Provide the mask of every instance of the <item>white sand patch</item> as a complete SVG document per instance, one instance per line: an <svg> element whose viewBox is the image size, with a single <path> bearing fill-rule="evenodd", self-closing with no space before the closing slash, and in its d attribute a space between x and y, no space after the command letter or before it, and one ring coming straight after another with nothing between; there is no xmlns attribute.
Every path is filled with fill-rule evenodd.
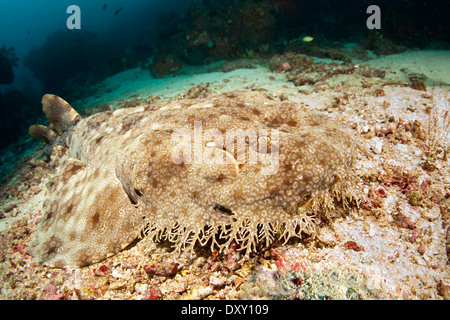
<svg viewBox="0 0 450 320"><path fill-rule="evenodd" d="M450 51L442 50L438 51L432 50L425 50L423 51L403 52L403 53L387 56L369 61L368 64L375 67L390 68L398 70L404 68L413 73L420 73L424 75L432 82L450 84Z"/></svg>
<svg viewBox="0 0 450 320"><path fill-rule="evenodd" d="M272 93L283 93L296 95L301 87L295 87L292 82L288 82L284 73L274 73L262 64L249 60L254 69L238 69L228 72L223 72L219 70L224 64L223 60L204 66L185 66L176 74L160 79L154 78L150 71L139 68L130 69L110 77L97 86L97 94L83 101L82 104L91 105L103 103L111 103L114 107L114 102L121 99L144 98L151 96L158 96L164 99L175 98L188 91L191 87L206 83L210 83L210 89L217 93L237 90L264 89ZM408 73L421 73L427 77L426 85L439 84L450 84L450 51L427 51L406 52L375 59L367 62L370 66L392 70L397 79L408 81ZM315 59L314 61L337 62L329 59ZM310 100L310 96L302 96Z"/></svg>
<svg viewBox="0 0 450 320"><path fill-rule="evenodd" d="M202 84L209 83L210 89L218 93L236 90L248 90L254 88L265 89L269 91L275 91L286 87L290 88L292 92L298 91L292 83L287 83L285 74L275 74L265 67L256 65L254 69L238 69L228 72L214 71L216 72L206 72L212 69L218 69L223 62L218 62L211 66L207 69L203 67L195 73L192 71L192 67L183 68L178 74L169 76L161 79L154 78L148 70L144 70L140 68L136 68L125 71L105 79L98 87L97 94L83 101L83 104L93 105L103 103L110 103L114 104L114 100L137 98L145 98L151 96L158 96L164 99L168 99L177 97L185 93L192 87Z"/></svg>

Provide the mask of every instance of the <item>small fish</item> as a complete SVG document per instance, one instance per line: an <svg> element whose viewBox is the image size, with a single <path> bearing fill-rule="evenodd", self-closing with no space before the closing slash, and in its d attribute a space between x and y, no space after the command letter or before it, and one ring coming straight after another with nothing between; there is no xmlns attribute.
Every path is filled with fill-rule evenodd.
<svg viewBox="0 0 450 320"><path fill-rule="evenodd" d="M104 11L107 7L107 3L105 3L102 8Z"/></svg>
<svg viewBox="0 0 450 320"><path fill-rule="evenodd" d="M117 16L123 9L123 7L120 7L119 9L115 11L114 15Z"/></svg>
<svg viewBox="0 0 450 320"><path fill-rule="evenodd" d="M284 41L284 45L286 46L292 43L299 41L307 42L311 42L314 38L309 36L305 36L305 37L302 38L302 37L297 38L289 40L290 41Z"/></svg>

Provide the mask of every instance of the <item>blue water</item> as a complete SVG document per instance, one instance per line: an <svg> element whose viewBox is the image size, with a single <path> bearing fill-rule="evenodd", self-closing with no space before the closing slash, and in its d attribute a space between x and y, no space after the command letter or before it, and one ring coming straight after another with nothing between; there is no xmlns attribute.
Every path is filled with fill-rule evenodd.
<svg viewBox="0 0 450 320"><path fill-rule="evenodd" d="M66 20L71 16L65 12L69 6L75 4L81 8L82 31L91 31L97 33L102 37L112 39L116 42L126 47L144 37L154 37L165 26L160 24L157 18L161 13L173 12L180 16L184 13L189 0L103 0L1 0L0 5L0 44L14 47L18 57L22 59L27 55L33 46L40 46L46 39L48 35L60 29L66 29ZM28 81L31 75L28 69L19 64L15 72L16 76L15 84L22 86Z"/></svg>
<svg viewBox="0 0 450 320"><path fill-rule="evenodd" d="M24 58L29 55L32 49L41 47L46 41L48 37L56 32L67 32L67 19L71 16L66 12L69 6L75 4L81 9L81 30L71 30L72 34L94 33L96 37L94 44L107 41L115 44L107 49L110 56L122 54L145 39L150 42L165 28L169 27L173 21L163 18L168 15L176 20L182 18L189 0L103 0L0 0L0 47L13 48L19 62L14 68L14 82L5 84L0 83L0 100L8 94L12 96L12 101L7 105L0 103L0 182L6 172L14 166L15 154L28 154L30 146L34 148L37 144L27 138L27 129L30 124L37 122L39 118L43 121L40 103L40 98L44 93L52 90L44 85L24 63ZM76 57L79 46L75 43L66 43L67 49L73 51ZM48 64L48 77L52 76L52 63ZM16 100L25 104L23 108L18 108ZM93 52L100 50L92 47ZM54 71L55 78L60 76ZM15 107L12 111L10 104ZM66 62L70 64L70 58Z"/></svg>
<svg viewBox="0 0 450 320"><path fill-rule="evenodd" d="M43 122L40 101L42 95L50 92L74 99L81 94L89 94L90 84L116 73L135 67L147 68L156 77L164 77L185 65L201 65L219 60L230 60L242 57L256 57L268 61L271 56L293 50L297 53L314 55L313 47L322 50L341 48L353 43L382 55L392 54L403 50L450 49L450 20L448 16L448 2L439 0L317 0L313 1L301 0L0 0L0 156L7 154L7 161L16 161L16 149L28 149L27 131L30 124ZM379 29L368 30L368 9L371 4L380 7ZM80 9L80 29L68 30L68 20L73 15L66 10L72 4ZM301 42L306 37L314 38L313 42ZM4 148L15 146L13 150Z"/></svg>

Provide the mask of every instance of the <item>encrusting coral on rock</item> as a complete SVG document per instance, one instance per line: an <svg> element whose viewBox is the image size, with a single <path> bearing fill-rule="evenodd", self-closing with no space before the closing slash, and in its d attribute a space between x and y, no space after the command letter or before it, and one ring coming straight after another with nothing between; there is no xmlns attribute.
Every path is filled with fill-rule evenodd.
<svg viewBox="0 0 450 320"><path fill-rule="evenodd" d="M261 92L228 92L211 98L187 99L104 112L82 119L68 103L55 95L45 95L43 99L44 111L53 125L53 129L40 126L31 126L30 133L48 144L46 151L57 165L49 184L42 218L32 237L28 251L37 262L49 266L66 268L90 265L117 253L145 233L147 239L171 241L177 251L193 252L195 245L210 246L211 250L222 250L234 243L248 255L257 249L258 244L269 245L275 241L316 234L317 220L323 220L350 210L357 205L360 195L352 169L358 147L355 136L337 121L288 101L274 101Z"/></svg>

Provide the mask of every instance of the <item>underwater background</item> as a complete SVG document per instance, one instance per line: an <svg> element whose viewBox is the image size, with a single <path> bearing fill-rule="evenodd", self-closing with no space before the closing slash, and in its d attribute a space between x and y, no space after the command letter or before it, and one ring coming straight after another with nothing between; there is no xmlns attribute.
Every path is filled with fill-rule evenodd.
<svg viewBox="0 0 450 320"><path fill-rule="evenodd" d="M447 1L366 0L50 0L0 0L0 299L174 299L284 299L450 299L450 43ZM141 130L165 123L151 117L167 111L169 123L187 119L185 112L205 104L230 112L243 104L262 108L261 117L271 114L266 102L286 120L303 112L321 115L348 130L359 146L357 152L343 144L346 153L355 153L351 166L344 170L347 179L337 179L317 197L289 195L281 201L268 195L280 208L295 202L300 212L312 204L317 205L301 219L269 210L270 200L262 207L251 201L254 194L248 193L245 200L252 204L250 220L254 233L265 232L263 215L271 215L266 240L258 234L254 252L245 259L242 242L252 234L244 232L221 251L197 241L194 255L174 256L169 248L172 240L158 242L151 233L104 260L76 269L53 268L32 251L43 233L39 226L51 220L62 226L60 215L91 221L93 226L80 240L94 239L90 257L108 254L98 239L105 239L95 226L103 226L94 210L72 210L92 203L112 213L111 225L121 225L117 201L123 198L129 206L141 192L123 185L126 177L137 178L135 172L111 170L113 162L122 157L144 162L157 151L139 147ZM177 219L174 231L187 229L195 219L189 210L176 217L176 211L187 207L195 195L186 193L188 201L175 201L186 189L182 178L176 183L162 183L147 190L166 190L156 202L163 208L161 216L150 210L145 213L162 227L167 212ZM302 129L321 145L310 149L293 144L291 151L304 167L306 153L324 158L326 166L334 159L318 151L351 139L316 121L312 130L298 121L285 121L290 130ZM71 104L82 120L59 137L56 123L44 115L43 107L58 97L43 94L56 94ZM302 176L285 162L284 170L274 178L264 179L239 167L232 168L248 186L275 186L280 181L285 191ZM80 175L69 181L64 180L64 167L77 172L76 160L65 153L96 145L88 171L98 167L101 174ZM188 181L203 187L209 194L227 199L227 189L209 189L199 169ZM30 125L36 136L71 140L68 149L29 136ZM211 211L227 217L242 211L216 202ZM149 122L121 121L121 115L134 113L142 108ZM118 185L116 179L122 179L122 197L104 197ZM105 232L129 243L113 226ZM68 228L56 233L62 239L74 238ZM72 261L87 263L86 256L74 254ZM226 125L248 120L229 117ZM287 233L297 234L284 243L282 232ZM45 253L51 256L57 246L43 240L51 245ZM200 223L198 236L211 228ZM169 170L148 170L164 176ZM217 109L209 108L210 114L217 115ZM268 127L279 123L265 120ZM258 192L274 190L255 187ZM217 230L233 229L231 224ZM176 307L164 312L179 312Z"/></svg>
<svg viewBox="0 0 450 320"><path fill-rule="evenodd" d="M8 162L13 160L18 149L28 150L28 144L27 129L42 115L40 100L43 94L50 92L62 96L71 101L93 94L92 85L122 71L138 67L148 70L154 78L164 78L177 72L184 66L203 66L219 60L231 61L243 57L255 58L267 61L274 55L292 51L313 56L342 59L338 50L351 43L380 57L409 50L449 50L449 24L447 3L443 1L342 1L248 0L193 0L143 1L137 0L85 1L16 1L5 0L0 2L0 151L9 160L3 162L2 177L8 172ZM370 4L379 5L381 12L381 28L369 30L366 24L369 14L365 12ZM72 13L66 10L71 4L80 8L81 29L68 30L67 23Z"/></svg>

